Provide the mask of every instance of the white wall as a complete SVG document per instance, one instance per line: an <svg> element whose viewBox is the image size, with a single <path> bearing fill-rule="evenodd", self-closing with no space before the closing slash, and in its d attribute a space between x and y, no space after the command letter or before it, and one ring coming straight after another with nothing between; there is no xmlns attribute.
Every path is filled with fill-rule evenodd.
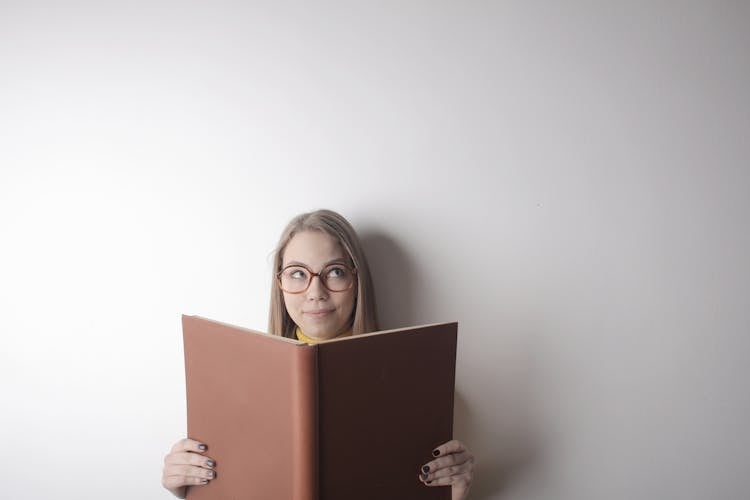
<svg viewBox="0 0 750 500"><path fill-rule="evenodd" d="M373 261L385 326L454 319L461 321L456 433L470 444L480 462L474 499L739 499L750 489L748 360L750 93L750 10L745 2L316 2L4 2L0 3L0 369L3 498L169 498L159 485L162 458L171 443L185 433L180 313L195 313L256 328L265 328L271 251L284 222L300 211L328 206L348 216L361 233Z"/></svg>

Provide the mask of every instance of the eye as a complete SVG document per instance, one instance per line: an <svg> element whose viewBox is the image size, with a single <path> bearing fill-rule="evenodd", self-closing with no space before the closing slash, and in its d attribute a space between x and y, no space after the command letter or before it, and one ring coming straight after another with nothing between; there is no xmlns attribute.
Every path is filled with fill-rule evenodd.
<svg viewBox="0 0 750 500"><path fill-rule="evenodd" d="M306 280L308 275L306 270L304 268L295 267L289 268L285 270L284 274L287 278L297 280Z"/></svg>
<svg viewBox="0 0 750 500"><path fill-rule="evenodd" d="M343 278L348 274L346 268L339 266L334 266L336 267L331 267L326 270L326 276L329 278Z"/></svg>

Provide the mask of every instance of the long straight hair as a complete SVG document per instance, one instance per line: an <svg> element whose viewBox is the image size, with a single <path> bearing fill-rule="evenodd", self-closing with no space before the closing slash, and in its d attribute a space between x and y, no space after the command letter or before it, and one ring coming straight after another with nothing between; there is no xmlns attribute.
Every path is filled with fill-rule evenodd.
<svg viewBox="0 0 750 500"><path fill-rule="evenodd" d="M292 338L296 338L296 325L286 310L283 293L278 283L277 274L281 269L285 249L291 239L298 233L306 231L320 231L334 238L348 255L356 271L357 282L354 311L351 326L353 335L377 331L378 327L373 283L368 264L361 244L354 229L344 217L333 211L324 209L301 214L293 218L284 229L274 252L268 330L270 334Z"/></svg>

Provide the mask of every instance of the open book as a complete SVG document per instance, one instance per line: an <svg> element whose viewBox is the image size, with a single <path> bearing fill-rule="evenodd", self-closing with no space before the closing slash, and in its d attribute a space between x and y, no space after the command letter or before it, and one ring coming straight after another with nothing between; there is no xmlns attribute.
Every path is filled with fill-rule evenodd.
<svg viewBox="0 0 750 500"><path fill-rule="evenodd" d="M395 500L450 499L450 487L427 487L418 480L421 465L431 460L433 448L452 438L457 323L434 324L347 337L313 345L192 316L182 316L187 394L188 436L209 445L206 454L216 460L216 476L208 485L188 488L188 500Z"/></svg>

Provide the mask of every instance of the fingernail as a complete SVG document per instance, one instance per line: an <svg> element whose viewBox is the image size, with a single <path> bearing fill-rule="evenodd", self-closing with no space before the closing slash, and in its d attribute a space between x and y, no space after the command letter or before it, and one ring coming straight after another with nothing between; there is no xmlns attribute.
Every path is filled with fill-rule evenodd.
<svg viewBox="0 0 750 500"><path fill-rule="evenodd" d="M213 460L210 459L206 461L205 465L210 468L214 467L215 463Z"/></svg>
<svg viewBox="0 0 750 500"><path fill-rule="evenodd" d="M436 457L440 455L440 450L436 449L432 452L433 456L435 456Z"/></svg>
<svg viewBox="0 0 750 500"><path fill-rule="evenodd" d="M430 481L426 481L425 480L426 484L431 484L432 480L428 480Z"/></svg>
<svg viewBox="0 0 750 500"><path fill-rule="evenodd" d="M208 479L201 479L200 482L202 484L206 484L208 483Z"/></svg>
<svg viewBox="0 0 750 500"><path fill-rule="evenodd" d="M212 471L208 471L207 474L206 474L208 478L213 478L214 476L214 472Z"/></svg>
<svg viewBox="0 0 750 500"><path fill-rule="evenodd" d="M429 475L425 473L423 473L419 475L422 480L426 480L428 476Z"/></svg>
<svg viewBox="0 0 750 500"><path fill-rule="evenodd" d="M207 446L204 444L199 444L198 446L199 450L204 451L208 450L207 449Z"/></svg>
<svg viewBox="0 0 750 500"><path fill-rule="evenodd" d="M424 465L423 467L422 465L422 470L424 473L428 473L430 471L430 467L428 465Z"/></svg>

